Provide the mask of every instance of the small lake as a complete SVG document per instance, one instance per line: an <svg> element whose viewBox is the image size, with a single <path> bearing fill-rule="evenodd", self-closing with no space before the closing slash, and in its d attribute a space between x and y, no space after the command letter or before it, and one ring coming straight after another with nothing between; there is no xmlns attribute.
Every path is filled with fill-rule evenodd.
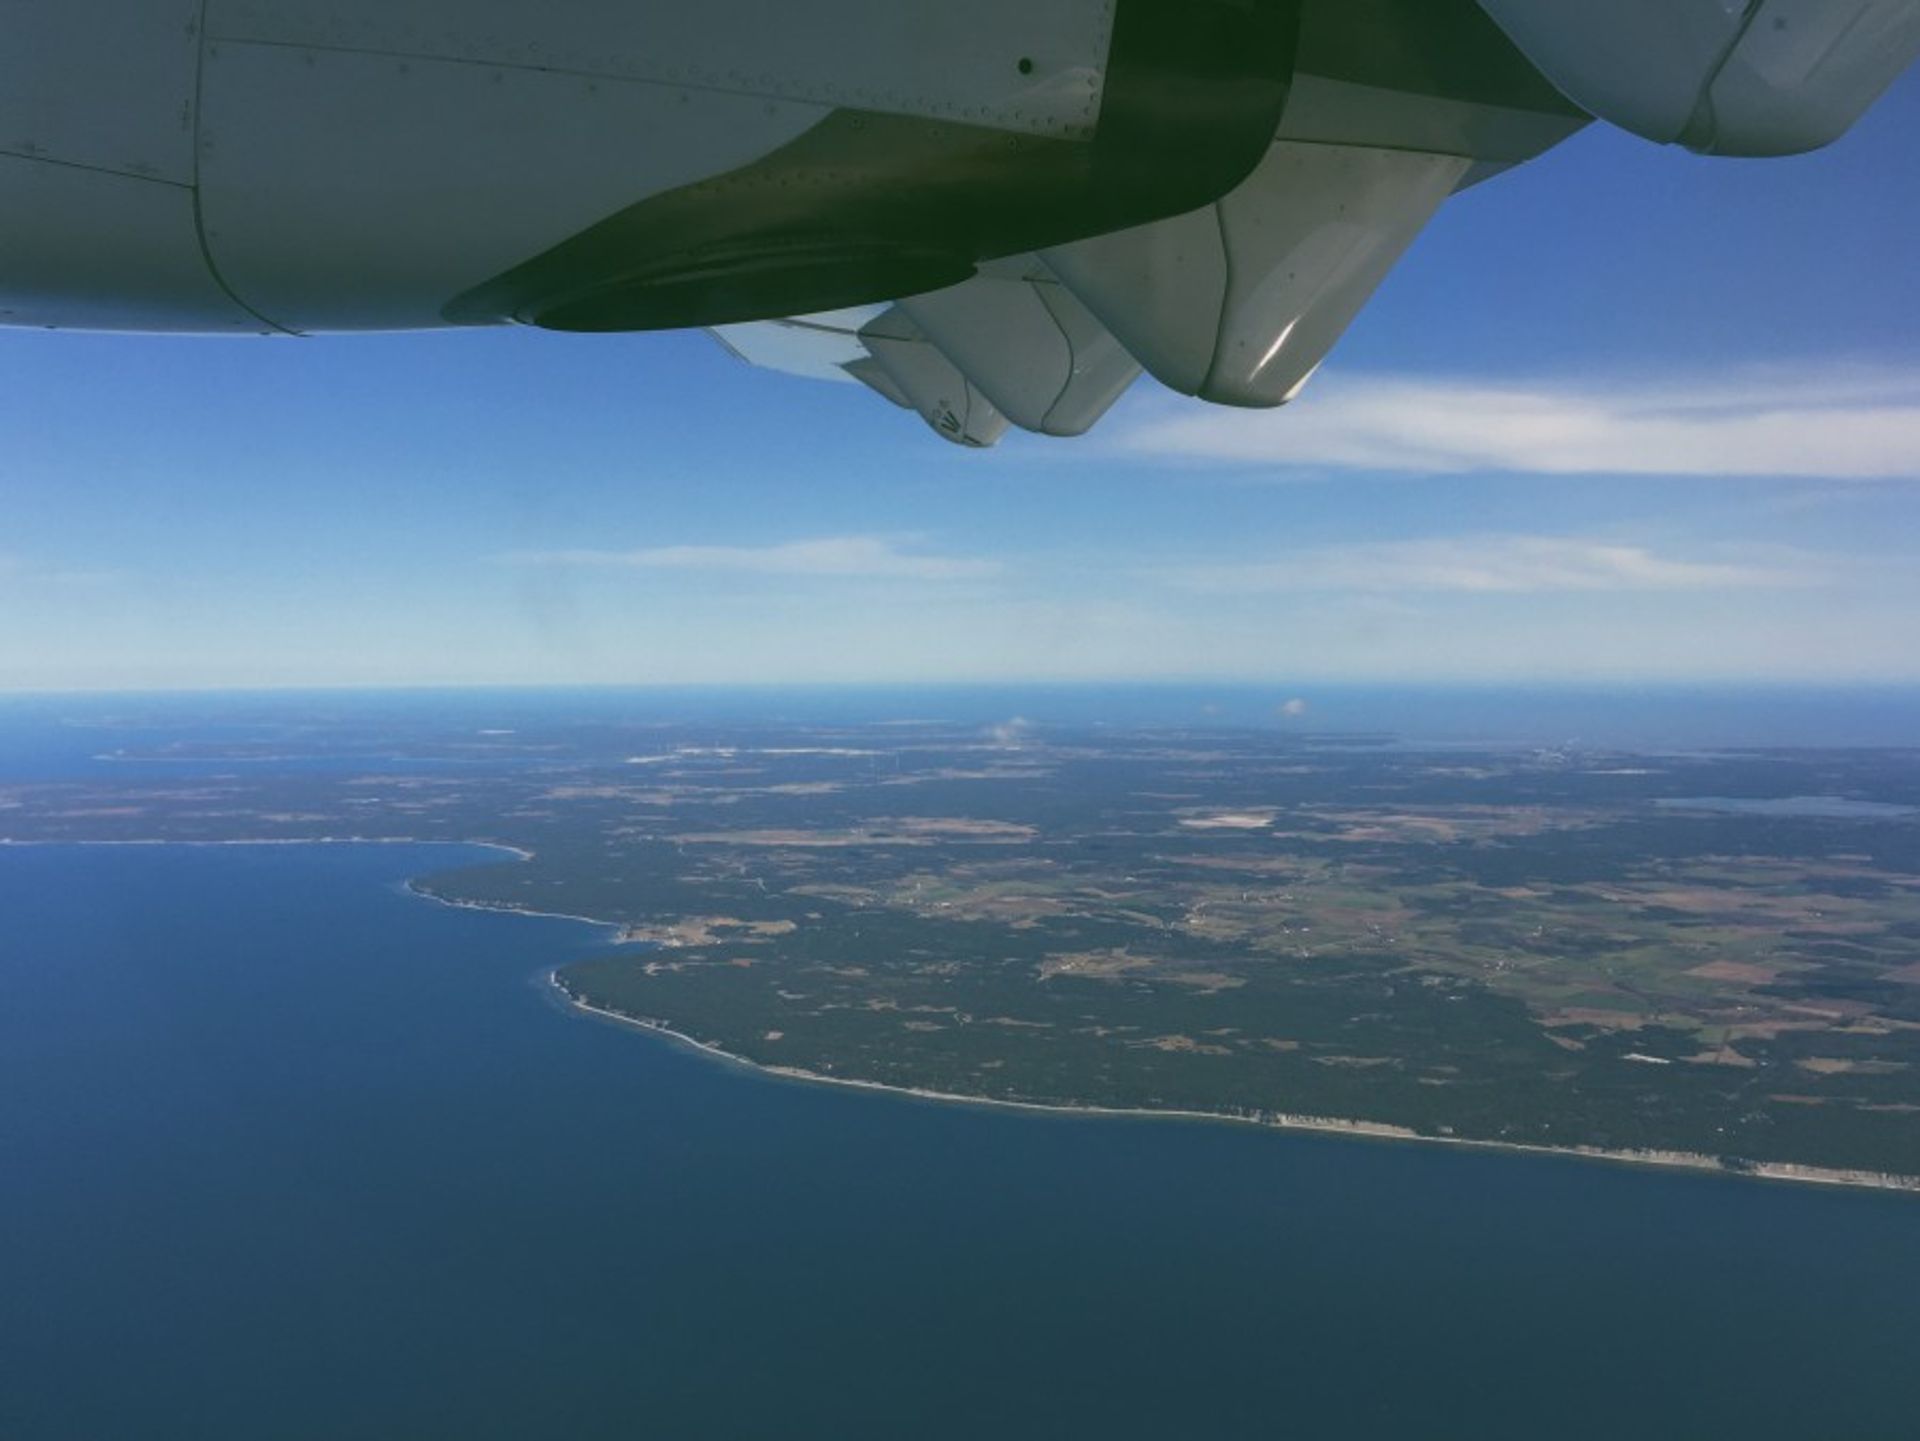
<svg viewBox="0 0 1920 1441"><path fill-rule="evenodd" d="M1899 819L1920 815L1920 807L1834 796L1799 796L1770 798L1704 797L1658 798L1653 804L1662 808L1687 811L1789 818L1852 820Z"/></svg>

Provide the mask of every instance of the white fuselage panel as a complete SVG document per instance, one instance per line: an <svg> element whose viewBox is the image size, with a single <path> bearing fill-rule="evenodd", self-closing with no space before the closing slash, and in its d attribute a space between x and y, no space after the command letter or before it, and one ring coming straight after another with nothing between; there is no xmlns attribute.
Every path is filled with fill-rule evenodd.
<svg viewBox="0 0 1920 1441"><path fill-rule="evenodd" d="M302 331L423 328L446 324L440 311L449 298L636 201L745 164L799 135L829 112L820 106L548 72L215 40L207 53L202 122L202 204L209 250L222 276L248 304L286 328Z"/></svg>
<svg viewBox="0 0 1920 1441"><path fill-rule="evenodd" d="M207 0L207 27L210 38L524 68L979 124L1028 133L1085 139L1097 123L1114 6L1107 0L796 0L700 0L696 3L614 3L604 0L264 0Z"/></svg>
<svg viewBox="0 0 1920 1441"><path fill-rule="evenodd" d="M186 186L59 163L0 155L0 217L31 216L32 224L0 224L0 324L110 330L210 333L257 332L269 329L226 295L207 268L196 231L193 190Z"/></svg>
<svg viewBox="0 0 1920 1441"><path fill-rule="evenodd" d="M754 162L840 109L948 121L1023 135L1085 140L1097 125L1115 6L1104 0L816 0L778 5L759 0L545 0L0 0L0 324L176 330L369 330L444 326L452 298L631 205Z"/></svg>
<svg viewBox="0 0 1920 1441"><path fill-rule="evenodd" d="M0 152L185 185L192 184L194 107L199 46L200 0L0 0Z"/></svg>

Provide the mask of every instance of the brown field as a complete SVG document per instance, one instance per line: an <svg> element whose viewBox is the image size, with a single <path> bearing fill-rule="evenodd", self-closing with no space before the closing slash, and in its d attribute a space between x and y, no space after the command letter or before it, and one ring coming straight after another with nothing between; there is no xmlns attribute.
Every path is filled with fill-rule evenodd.
<svg viewBox="0 0 1920 1441"><path fill-rule="evenodd" d="M1804 1070L1821 1075L1852 1074L1893 1074L1906 1069L1905 1063L1880 1060L1860 1060L1826 1057L1807 1057L1798 1059L1795 1063Z"/></svg>
<svg viewBox="0 0 1920 1441"><path fill-rule="evenodd" d="M1273 823L1275 815L1273 811L1232 811L1182 815L1178 823L1183 827L1198 829L1254 830L1267 828Z"/></svg>
<svg viewBox="0 0 1920 1441"><path fill-rule="evenodd" d="M1541 1017L1541 1024L1548 1027L1578 1025L1590 1025L1603 1029L1626 1030L1637 1029L1648 1023L1650 1017L1634 1012L1594 1008L1577 1007L1561 1009Z"/></svg>
<svg viewBox="0 0 1920 1441"><path fill-rule="evenodd" d="M686 916L664 925L633 925L625 928L620 937L621 942L649 942L668 947L700 947L721 943L751 943L792 933L798 927L792 920L747 921L725 916Z"/></svg>
<svg viewBox="0 0 1920 1441"><path fill-rule="evenodd" d="M1038 976L1042 981L1058 975L1105 979L1147 968L1155 964L1150 960L1122 949L1116 950L1063 953L1047 956L1038 967Z"/></svg>
<svg viewBox="0 0 1920 1441"><path fill-rule="evenodd" d="M1033 826L992 819L959 817L900 816L874 818L873 825L880 829L894 829L906 834L945 837L984 837L1014 839L1029 839L1038 834Z"/></svg>
<svg viewBox="0 0 1920 1441"><path fill-rule="evenodd" d="M1583 827L1593 824L1601 817L1583 811L1523 806L1460 805L1423 810L1354 808L1313 805L1302 808L1302 816L1314 823L1314 827L1286 833L1326 839L1329 835L1342 841L1380 843L1444 843L1462 840L1539 834L1545 831Z"/></svg>
<svg viewBox="0 0 1920 1441"><path fill-rule="evenodd" d="M1685 974L1710 979L1756 984L1768 984L1774 981L1782 970L1782 966L1720 960L1688 969Z"/></svg>

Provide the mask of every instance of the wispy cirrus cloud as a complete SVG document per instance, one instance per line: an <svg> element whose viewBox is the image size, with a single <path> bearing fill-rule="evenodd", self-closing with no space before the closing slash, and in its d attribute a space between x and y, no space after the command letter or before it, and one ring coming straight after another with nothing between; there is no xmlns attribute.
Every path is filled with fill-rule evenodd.
<svg viewBox="0 0 1920 1441"><path fill-rule="evenodd" d="M728 573L765 576L869 578L941 581L987 578L1001 573L1001 563L990 559L940 554L914 549L900 539L876 535L846 535L754 546L712 545L672 545L621 550L583 549L513 552L503 558L514 564L559 568Z"/></svg>
<svg viewBox="0 0 1920 1441"><path fill-rule="evenodd" d="M108 569L79 570L48 566L16 554L0 553L0 583L48 587L79 588L109 585L122 580L122 572Z"/></svg>
<svg viewBox="0 0 1920 1441"><path fill-rule="evenodd" d="M1261 562L1179 567L1154 572L1166 584L1202 594L1257 594L1295 592L1426 593L1445 592L1491 594L1562 592L1688 591L1806 587L1821 584L1833 569L1824 557L1779 547L1738 557L1662 555L1646 547L1562 536L1491 534L1301 548Z"/></svg>
<svg viewBox="0 0 1920 1441"><path fill-rule="evenodd" d="M1771 369L1718 378L1575 383L1326 374L1295 403L1277 411L1181 410L1147 418L1118 437L1122 450L1147 457L1246 465L1412 472L1510 472L1782 477L1849 479L1920 478L1920 371L1829 365L1797 372Z"/></svg>

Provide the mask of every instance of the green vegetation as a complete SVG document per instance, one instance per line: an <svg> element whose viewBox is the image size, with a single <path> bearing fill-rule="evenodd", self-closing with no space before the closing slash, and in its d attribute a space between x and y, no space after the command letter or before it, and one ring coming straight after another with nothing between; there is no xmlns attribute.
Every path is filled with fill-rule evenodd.
<svg viewBox="0 0 1920 1441"><path fill-rule="evenodd" d="M1419 751L1248 733L1053 734L1012 744L929 725L706 732L604 727L474 743L421 736L306 769L220 751L179 753L180 781L18 786L0 792L0 833L20 839L390 837L501 840L534 852L529 862L478 865L421 883L446 900L600 917L627 927L628 943L565 967L560 982L585 1003L656 1023L768 1066L1002 1100L1353 1118L1474 1139L1694 1153L1920 1175L1920 811L1920 752L1857 751L1658 755ZM1872 800L1893 808L1741 806L1803 796Z"/></svg>

